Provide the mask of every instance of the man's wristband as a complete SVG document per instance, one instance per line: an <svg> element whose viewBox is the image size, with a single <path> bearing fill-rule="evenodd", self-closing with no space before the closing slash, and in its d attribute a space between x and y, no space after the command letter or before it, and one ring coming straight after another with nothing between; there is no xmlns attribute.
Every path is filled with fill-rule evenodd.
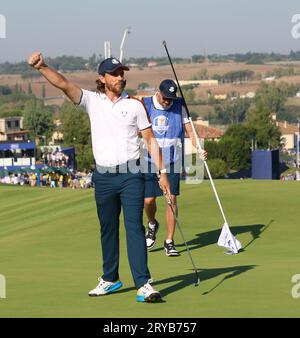
<svg viewBox="0 0 300 338"><path fill-rule="evenodd" d="M167 169L165 168L166 169L162 169L157 172L157 177L160 178L161 176L161 174L167 174Z"/></svg>

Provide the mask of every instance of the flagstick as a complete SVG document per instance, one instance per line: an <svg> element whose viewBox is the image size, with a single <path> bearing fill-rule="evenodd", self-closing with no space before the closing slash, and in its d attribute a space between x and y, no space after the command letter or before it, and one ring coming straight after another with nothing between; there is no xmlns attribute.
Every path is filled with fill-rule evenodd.
<svg viewBox="0 0 300 338"><path fill-rule="evenodd" d="M225 223L225 227L227 228L230 238L231 242L232 241L234 249L234 253L238 254L238 250L235 241L231 232L228 225L221 203L214 184L208 165L206 160L205 159L204 163L208 176L217 201L219 207ZM203 150L199 141L198 135L197 134L191 117L189 117L189 120L191 124L192 128L196 141L198 147L197 152L198 150L199 155L202 155L199 153L203 151Z"/></svg>

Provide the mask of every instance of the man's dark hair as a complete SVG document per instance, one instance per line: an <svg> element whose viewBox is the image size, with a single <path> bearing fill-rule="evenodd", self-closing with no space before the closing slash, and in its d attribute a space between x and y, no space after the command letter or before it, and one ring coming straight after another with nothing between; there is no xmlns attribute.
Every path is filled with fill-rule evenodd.
<svg viewBox="0 0 300 338"><path fill-rule="evenodd" d="M96 80L97 87L97 91L101 93L105 93L105 84L102 82L101 81L99 78L98 80Z"/></svg>

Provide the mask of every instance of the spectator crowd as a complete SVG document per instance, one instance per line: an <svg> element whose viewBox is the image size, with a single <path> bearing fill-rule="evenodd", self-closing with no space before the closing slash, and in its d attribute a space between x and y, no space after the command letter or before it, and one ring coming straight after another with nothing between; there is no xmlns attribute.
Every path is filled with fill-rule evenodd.
<svg viewBox="0 0 300 338"><path fill-rule="evenodd" d="M51 167L64 168L70 168L70 160L69 156L65 154L57 149L57 150L54 151L47 154L48 153L43 153L41 157L42 157L43 163L47 166Z"/></svg>
<svg viewBox="0 0 300 338"><path fill-rule="evenodd" d="M56 188L87 189L92 188L92 172L76 172L65 175L58 173L27 172L21 173L7 173L0 178L0 184L17 185L23 186L28 185L32 187L45 187Z"/></svg>

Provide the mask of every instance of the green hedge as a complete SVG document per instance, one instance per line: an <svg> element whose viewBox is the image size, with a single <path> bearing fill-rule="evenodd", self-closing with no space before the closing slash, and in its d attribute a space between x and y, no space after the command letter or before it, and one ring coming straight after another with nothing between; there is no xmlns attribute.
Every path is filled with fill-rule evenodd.
<svg viewBox="0 0 300 338"><path fill-rule="evenodd" d="M220 178L225 176L228 174L229 170L227 165L223 160L219 159L211 159L213 160L208 160L207 162L212 178ZM208 175L206 171L205 174L205 178L208 178Z"/></svg>

